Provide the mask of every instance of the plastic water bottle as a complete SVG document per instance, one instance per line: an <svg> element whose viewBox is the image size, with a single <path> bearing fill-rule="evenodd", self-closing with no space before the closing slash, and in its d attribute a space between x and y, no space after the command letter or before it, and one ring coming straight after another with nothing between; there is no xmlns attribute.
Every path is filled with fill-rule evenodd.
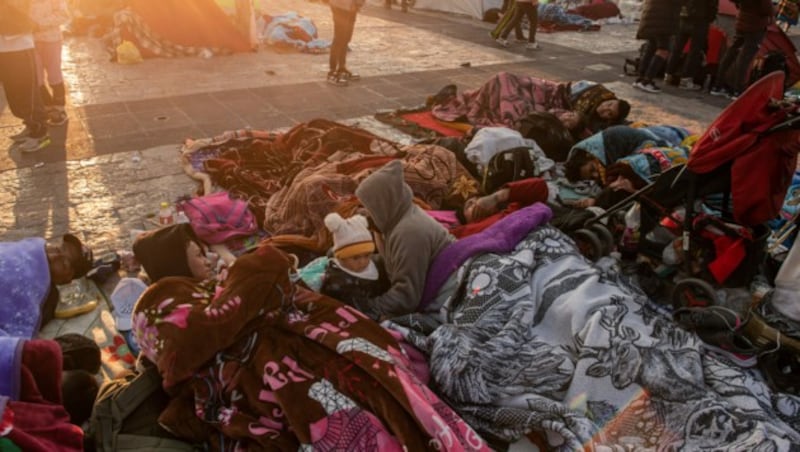
<svg viewBox="0 0 800 452"><path fill-rule="evenodd" d="M158 216L159 224L163 226L170 225L175 222L175 216L174 212L172 208L168 202L162 202L160 206L159 214Z"/></svg>

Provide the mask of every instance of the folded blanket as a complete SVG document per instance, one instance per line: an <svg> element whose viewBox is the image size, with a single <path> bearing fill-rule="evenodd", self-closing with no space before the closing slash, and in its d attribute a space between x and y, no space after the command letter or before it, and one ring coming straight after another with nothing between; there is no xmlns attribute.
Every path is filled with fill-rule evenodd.
<svg viewBox="0 0 800 452"><path fill-rule="evenodd" d="M498 221L483 231L459 240L453 243L439 253L430 265L422 298L418 311L423 311L433 300L442 286L452 273L471 257L487 252L504 253L511 251L527 234L537 227L549 221L552 217L552 211L545 204L537 203L512 213Z"/></svg>

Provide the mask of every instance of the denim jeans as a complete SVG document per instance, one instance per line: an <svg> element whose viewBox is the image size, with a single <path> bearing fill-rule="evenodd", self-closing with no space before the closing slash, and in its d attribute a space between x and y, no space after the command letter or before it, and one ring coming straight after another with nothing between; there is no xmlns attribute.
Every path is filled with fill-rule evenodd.
<svg viewBox="0 0 800 452"><path fill-rule="evenodd" d="M9 107L13 115L21 119L29 130L31 138L39 138L47 134L47 118L36 81L36 63L35 50L33 48L24 50L11 52L0 52L0 82L3 86Z"/></svg>

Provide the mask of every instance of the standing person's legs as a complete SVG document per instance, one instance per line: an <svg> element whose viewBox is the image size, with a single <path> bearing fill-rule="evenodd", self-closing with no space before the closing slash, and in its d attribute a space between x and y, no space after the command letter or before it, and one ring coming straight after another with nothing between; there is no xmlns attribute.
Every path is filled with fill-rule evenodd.
<svg viewBox="0 0 800 452"><path fill-rule="evenodd" d="M676 37L666 67L666 75L676 77L679 75L686 77L688 75L684 73L679 74L679 67L683 50L690 37L690 33L686 30L681 30Z"/></svg>
<svg viewBox="0 0 800 452"><path fill-rule="evenodd" d="M18 143L18 147L24 151L35 151L46 147L50 142L48 134L45 112L41 100L36 81L36 65L34 48L22 51L8 52L0 52L0 82L3 86L8 104L12 114L23 120L26 128L22 133L11 138Z"/></svg>
<svg viewBox="0 0 800 452"><path fill-rule="evenodd" d="M702 66L703 56L708 48L708 43L709 23L702 22L694 25L691 31L691 42L689 52L685 61L682 77L689 78L696 82L700 78ZM700 81L701 86L705 81Z"/></svg>
<svg viewBox="0 0 800 452"><path fill-rule="evenodd" d="M333 18L333 36L329 56L329 65L328 82L335 82L339 80L338 74L345 66L340 67L340 63L344 61L347 50L346 32L347 12L339 8L331 7Z"/></svg>
<svg viewBox="0 0 800 452"><path fill-rule="evenodd" d="M493 39L496 39L500 37L500 35L504 29L512 20L514 15L517 8L517 4L515 0L508 0L509 3L504 12L503 15L496 26L490 34ZM517 38L521 40L523 37L521 28L521 24L515 27L515 33Z"/></svg>
<svg viewBox="0 0 800 452"><path fill-rule="evenodd" d="M642 64L644 71L641 79L634 83L634 87L638 88L645 91L653 93L657 93L661 91L654 81L665 67L667 59L669 55L669 49L671 38L670 36L659 36L649 40L648 48L648 53L651 53L648 64L644 65L644 57Z"/></svg>
<svg viewBox="0 0 800 452"><path fill-rule="evenodd" d="M36 51L39 63L46 74L45 78L40 68L39 75L42 79L39 81L40 91L44 105L48 110L48 120L51 125L61 125L68 119L64 110L66 101L61 59L62 49L62 41L58 41L46 42L40 41L36 43Z"/></svg>
<svg viewBox="0 0 800 452"><path fill-rule="evenodd" d="M645 45L645 49L640 59L639 64L637 68L638 77L637 82L641 81L644 77L647 70L655 54L657 46L654 39L648 39Z"/></svg>
<svg viewBox="0 0 800 452"><path fill-rule="evenodd" d="M515 2L514 13L510 21L505 26L502 30L499 38L501 45L507 45L507 38L513 28L520 26L521 22L523 18L524 10L521 3Z"/></svg>
<svg viewBox="0 0 800 452"><path fill-rule="evenodd" d="M738 54L734 68L734 74L733 85L734 95L738 95L747 88L747 79L750 66L759 49L761 43L765 35L765 31L762 30L757 32L749 33L743 35L743 43Z"/></svg>
<svg viewBox="0 0 800 452"><path fill-rule="evenodd" d="M538 49L538 44L536 44L536 38L536 34L538 25L538 3L531 3L526 6L527 10L526 13L529 23L529 31L528 40L529 44L528 48L534 48L533 43L536 49Z"/></svg>
<svg viewBox="0 0 800 452"><path fill-rule="evenodd" d="M343 39L345 43L340 58L339 65L339 72L344 79L350 81L355 81L360 79L360 76L349 71L346 62L349 44L352 39L357 15L357 11L347 12L345 25L343 33Z"/></svg>
<svg viewBox="0 0 800 452"><path fill-rule="evenodd" d="M740 35L736 34L730 47L726 51L721 61L720 61L715 79L715 85L711 91L711 95L725 95L730 85L727 75L732 64L736 59L741 48L744 42L744 38Z"/></svg>

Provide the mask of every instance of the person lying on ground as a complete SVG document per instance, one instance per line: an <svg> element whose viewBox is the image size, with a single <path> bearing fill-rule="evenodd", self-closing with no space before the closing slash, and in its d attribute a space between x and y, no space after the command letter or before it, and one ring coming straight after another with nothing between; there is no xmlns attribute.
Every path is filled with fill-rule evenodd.
<svg viewBox="0 0 800 452"><path fill-rule="evenodd" d="M133 252L137 260L142 266L149 279L151 284L167 276L182 276L191 277L201 280L208 280L214 276L213 267L208 255L206 246L196 235L189 224L177 224L144 233L137 238L133 245Z"/></svg>
<svg viewBox="0 0 800 452"><path fill-rule="evenodd" d="M668 168L685 162L688 157L688 150L680 145L689 134L688 130L669 126L656 126L641 128L635 128L627 126L614 126L580 142L573 147L565 165L565 176L571 183L589 179L605 189L597 198L586 198L570 203L575 207L587 207L597 205L601 207L608 207L621 198L613 192L632 192L643 187Z"/></svg>
<svg viewBox="0 0 800 452"><path fill-rule="evenodd" d="M375 253L375 245L369 227L367 218L359 214L354 215L346 219L337 213L330 213L325 218L325 224L333 237L333 257L329 259L323 275L320 292L325 295L351 305L365 302L382 294L388 289L388 281L384 270Z"/></svg>
<svg viewBox="0 0 800 452"><path fill-rule="evenodd" d="M584 119L589 130L594 133L614 125L624 123L630 111L630 105L627 101L617 98L616 94L603 85L587 80L573 82L570 86L571 93L570 97L572 110L581 115Z"/></svg>
<svg viewBox="0 0 800 452"><path fill-rule="evenodd" d="M457 226L450 228L449 232L458 239L463 238L484 230L506 216L522 208L538 202L547 203L549 190L546 181L540 178L528 178L506 184L495 192L484 196L471 198L466 201L461 209L456 210L456 216L461 224Z"/></svg>
<svg viewBox="0 0 800 452"><path fill-rule="evenodd" d="M42 238L29 238L14 242L0 242L0 321L0 335L16 336L30 338L45 324L53 318L59 301L59 293L56 286L66 284L75 279L85 276L92 268L94 263L92 251L75 236L71 234L65 234L58 245L48 243Z"/></svg>
<svg viewBox="0 0 800 452"><path fill-rule="evenodd" d="M456 85L448 85L430 99L431 111L434 117L442 121L455 122L466 122L475 126L503 126L519 130L520 121L533 112L549 112L557 114L564 111L574 111L581 114L594 131L605 127L623 122L630 111L630 105L625 101L620 99L603 85L588 81L564 82L500 72L489 79L480 88L458 92Z"/></svg>
<svg viewBox="0 0 800 452"><path fill-rule="evenodd" d="M396 160L387 164L362 181L356 190L356 195L369 213L377 247L386 267L386 271L390 282L390 288L383 294L358 305L357 309L374 319L389 318L414 312L418 307L430 262L443 248L456 239L443 227L412 202L413 192L404 180L402 163Z"/></svg>

